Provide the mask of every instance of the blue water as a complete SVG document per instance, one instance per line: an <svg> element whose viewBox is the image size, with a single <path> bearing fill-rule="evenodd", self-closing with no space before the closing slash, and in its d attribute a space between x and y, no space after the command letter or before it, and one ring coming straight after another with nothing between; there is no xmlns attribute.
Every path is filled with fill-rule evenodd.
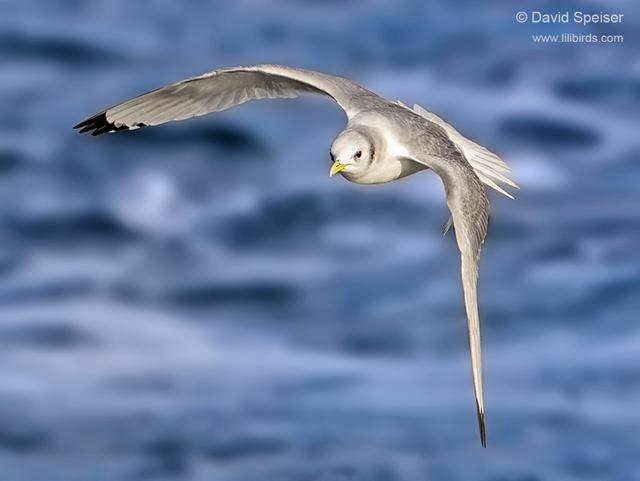
<svg viewBox="0 0 640 481"><path fill-rule="evenodd" d="M636 2L571 2L570 8L626 14L622 25L578 26L517 24L516 10L559 10L557 2L390 1L129 1L87 2L52 0L0 3L0 481L205 480L365 481L448 480L640 480L640 138L638 134L640 115L640 8ZM521 188L515 201L491 193L492 219L480 266L480 296L485 362L488 450L480 449L473 402L455 241L439 233L448 216L439 179L428 172L385 186L359 186L328 175L330 142L343 126L343 114L324 99L266 101L183 123L101 137L78 136L70 127L96 111L141 92L213 68L260 62L291 64L349 76L387 97L423 104L507 159ZM623 33L622 44L533 44L531 33Z"/></svg>

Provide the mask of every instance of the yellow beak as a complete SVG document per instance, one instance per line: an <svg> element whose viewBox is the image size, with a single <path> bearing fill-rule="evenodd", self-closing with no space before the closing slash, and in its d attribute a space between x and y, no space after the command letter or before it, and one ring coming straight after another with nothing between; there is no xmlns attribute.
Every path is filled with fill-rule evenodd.
<svg viewBox="0 0 640 481"><path fill-rule="evenodd" d="M332 165L330 171L330 177L338 173L344 169L347 165L348 164L343 164L336 160Z"/></svg>

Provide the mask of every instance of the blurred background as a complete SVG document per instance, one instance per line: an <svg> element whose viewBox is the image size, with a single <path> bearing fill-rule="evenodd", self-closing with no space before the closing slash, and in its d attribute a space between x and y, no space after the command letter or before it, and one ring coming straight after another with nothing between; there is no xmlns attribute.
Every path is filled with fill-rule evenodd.
<svg viewBox="0 0 640 481"><path fill-rule="evenodd" d="M28 1L0 4L0 481L248 480L389 481L422 480L640 480L640 252L640 135L640 4L630 1L300 1ZM215 68L264 62L289 64L351 77L386 97L424 105L508 161L521 188L514 202L491 191L492 219L479 270L489 449L480 448L471 386L466 328L454 238L439 233L448 216L439 179L428 172L383 186L359 186L329 175L329 145L344 123L342 111L318 98L255 102L224 113L160 127L93 138L76 134L70 127L94 112L147 90ZM568 11L624 13L623 24L589 26L519 24L516 11ZM624 34L624 43L534 43L531 35L569 33Z"/></svg>

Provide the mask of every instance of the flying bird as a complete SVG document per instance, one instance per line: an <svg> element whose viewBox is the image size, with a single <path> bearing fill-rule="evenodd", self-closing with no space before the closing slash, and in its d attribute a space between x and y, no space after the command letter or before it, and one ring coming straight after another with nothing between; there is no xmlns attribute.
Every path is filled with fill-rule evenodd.
<svg viewBox="0 0 640 481"><path fill-rule="evenodd" d="M477 275L480 250L486 236L489 214L489 205L485 185L513 198L500 184L518 187L507 175L512 171L497 155L461 135L456 129L434 114L417 105L411 108L398 101L390 101L345 78L297 68L275 65L256 65L221 69L171 84L131 99L100 112L75 126L81 132L90 132L94 135L151 126L225 110L250 100L268 98L293 98L306 93L318 94L336 102L346 114L347 124L332 143L330 176L340 173L347 180L361 184L387 183L429 168L442 179L448 208L451 215L443 230L444 235L453 224L461 259L461 275L470 346L473 384L481 442L486 448L486 437L482 379L482 363L477 293Z"/></svg>

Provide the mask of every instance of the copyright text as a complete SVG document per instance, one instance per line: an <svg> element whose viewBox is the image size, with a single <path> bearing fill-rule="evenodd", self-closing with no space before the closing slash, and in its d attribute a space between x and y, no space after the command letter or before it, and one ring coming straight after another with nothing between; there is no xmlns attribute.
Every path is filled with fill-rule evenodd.
<svg viewBox="0 0 640 481"><path fill-rule="evenodd" d="M619 24L623 22L624 14L618 13L609 13L605 12L593 13L588 13L580 11L571 12L567 11L550 12L532 11L529 12L521 11L516 14L516 20L520 23L524 23L528 22L532 24L569 24L571 23L585 26L593 24Z"/></svg>

